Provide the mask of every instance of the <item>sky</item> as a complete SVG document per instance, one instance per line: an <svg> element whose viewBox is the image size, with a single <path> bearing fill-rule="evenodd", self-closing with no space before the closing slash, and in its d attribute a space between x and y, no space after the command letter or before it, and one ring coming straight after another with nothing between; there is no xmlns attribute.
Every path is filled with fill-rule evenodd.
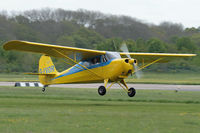
<svg viewBox="0 0 200 133"><path fill-rule="evenodd" d="M111 14L116 15L126 15L148 23L158 24L164 21L167 21L175 23L181 23L185 27L200 27L200 0L0 0L0 11L6 10L10 12L30 10L32 9L51 8L60 8L68 10L74 10L83 9L95 11L99 11L103 13Z"/></svg>

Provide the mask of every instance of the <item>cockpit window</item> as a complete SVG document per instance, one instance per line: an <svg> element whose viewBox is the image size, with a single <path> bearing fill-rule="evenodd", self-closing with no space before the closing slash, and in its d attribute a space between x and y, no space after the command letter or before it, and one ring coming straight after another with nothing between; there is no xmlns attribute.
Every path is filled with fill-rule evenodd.
<svg viewBox="0 0 200 133"><path fill-rule="evenodd" d="M106 54L105 55L101 55L93 58L82 61L81 64L87 67L88 67L98 64L102 63L107 62L110 60L114 59L118 59L121 58L120 54L116 52L106 52Z"/></svg>
<svg viewBox="0 0 200 133"><path fill-rule="evenodd" d="M107 56L106 55L102 55L102 62L107 62L108 60Z"/></svg>
<svg viewBox="0 0 200 133"><path fill-rule="evenodd" d="M90 66L90 62L87 61L83 61L82 65L86 67L89 67Z"/></svg>
<svg viewBox="0 0 200 133"><path fill-rule="evenodd" d="M115 59L121 59L121 57L119 53L117 52L106 52L106 57L107 55L108 60Z"/></svg>
<svg viewBox="0 0 200 133"><path fill-rule="evenodd" d="M92 59L91 60L92 64L99 64L100 62L100 56L96 57Z"/></svg>
<svg viewBox="0 0 200 133"><path fill-rule="evenodd" d="M101 56L99 56L86 60L82 61L82 64L87 67L91 67L90 66L98 64L102 62L101 60Z"/></svg>

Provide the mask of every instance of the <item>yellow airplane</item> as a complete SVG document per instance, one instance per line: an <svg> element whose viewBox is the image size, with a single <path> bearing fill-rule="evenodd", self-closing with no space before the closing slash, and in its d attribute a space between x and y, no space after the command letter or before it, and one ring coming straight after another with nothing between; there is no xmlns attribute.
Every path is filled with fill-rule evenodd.
<svg viewBox="0 0 200 133"><path fill-rule="evenodd" d="M129 53L126 47L122 48L124 52L115 52L94 50L78 48L46 44L24 41L13 40L15 41L10 41L4 44L3 47L6 50L13 50L31 52L38 53L42 54L41 59L40 57L39 64L38 73L29 73L27 74L39 75L39 80L44 86L42 91L45 91L45 88L49 85L56 84L79 83L85 83L104 82L104 87L103 85L98 88L99 95L105 95L107 90L115 83L117 83L129 94L127 95L131 97L135 96L136 92L135 88L128 88L128 87L124 79L128 77L129 75L134 73L146 67L155 63L165 63L169 61L178 57L189 57L196 56L196 54L180 54L158 53L134 53L136 52ZM55 57L65 59L64 61L71 67L66 70L62 72L58 72L55 67L50 57ZM142 65L137 69L133 66L137 66L138 62ZM109 82L112 84L108 85L108 83Z"/></svg>

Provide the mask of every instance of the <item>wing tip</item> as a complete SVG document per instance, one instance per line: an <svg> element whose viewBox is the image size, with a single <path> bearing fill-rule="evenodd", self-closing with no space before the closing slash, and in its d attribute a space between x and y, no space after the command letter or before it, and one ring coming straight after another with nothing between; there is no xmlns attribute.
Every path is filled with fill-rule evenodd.
<svg viewBox="0 0 200 133"><path fill-rule="evenodd" d="M191 57L197 56L197 54L187 54L184 56Z"/></svg>
<svg viewBox="0 0 200 133"><path fill-rule="evenodd" d="M6 50L12 50L14 48L12 46L17 42L23 42L19 40L12 40L10 41L9 41L3 44L3 49Z"/></svg>

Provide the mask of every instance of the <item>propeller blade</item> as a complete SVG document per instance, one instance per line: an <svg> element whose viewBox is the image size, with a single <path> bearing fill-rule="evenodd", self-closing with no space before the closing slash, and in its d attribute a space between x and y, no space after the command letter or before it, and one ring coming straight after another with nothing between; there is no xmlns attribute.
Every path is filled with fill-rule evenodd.
<svg viewBox="0 0 200 133"><path fill-rule="evenodd" d="M139 70L139 68L136 63L133 63L135 73L136 77L136 78L140 79L142 76L142 71Z"/></svg>
<svg viewBox="0 0 200 133"><path fill-rule="evenodd" d="M130 60L131 58L132 57L128 54L129 52L128 48L125 42L123 42L120 48L120 49L123 53L127 53L126 55Z"/></svg>

